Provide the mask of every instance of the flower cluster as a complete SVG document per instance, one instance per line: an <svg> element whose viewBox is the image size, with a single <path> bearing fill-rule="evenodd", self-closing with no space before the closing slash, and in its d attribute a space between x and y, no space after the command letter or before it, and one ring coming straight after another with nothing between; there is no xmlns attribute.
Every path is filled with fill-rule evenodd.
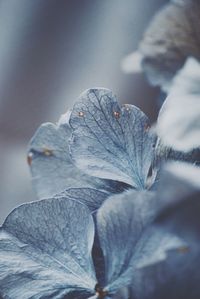
<svg viewBox="0 0 200 299"><path fill-rule="evenodd" d="M199 280L200 276L200 169L194 163L198 150L185 154L166 147L151 128L147 117L140 109L132 105L120 105L111 90L95 88L85 91L71 110L64 114L56 125L49 123L43 124L36 132L29 145L28 154L28 163L31 169L33 184L39 200L19 206L9 215L0 229L0 295L6 299L43 299L47 298L62 299L107 298L138 299L178 299L186 298L195 299L200 298Z"/></svg>

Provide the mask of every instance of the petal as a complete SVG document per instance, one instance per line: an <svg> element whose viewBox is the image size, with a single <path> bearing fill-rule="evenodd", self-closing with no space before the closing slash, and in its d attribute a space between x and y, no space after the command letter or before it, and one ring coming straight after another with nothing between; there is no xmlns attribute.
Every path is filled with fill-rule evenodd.
<svg viewBox="0 0 200 299"><path fill-rule="evenodd" d="M199 277L200 279L199 269L200 265L199 260L199 248L193 245L191 250L184 246L168 252L166 259L148 267L135 271L133 277L132 286L129 290L129 298L140 298L147 299L151 298L158 299L162 298L163 299L188 299L186 298L194 299L198 299L200 295L199 286Z"/></svg>
<svg viewBox="0 0 200 299"><path fill-rule="evenodd" d="M162 298L165 299L170 298L174 299L178 298L183 299L187 298L194 299L200 298L200 289L199 285L200 273L200 239L199 235L200 227L200 222L199 218L200 210L200 190L196 194L192 193L186 196L184 202L178 205L176 209L171 209L156 221L160 228L166 229L182 239L186 244L168 253L167 259L166 259L159 263L143 269L138 272L135 272L135 277L133 277L134 286L133 294L145 299L152 298L158 299Z"/></svg>
<svg viewBox="0 0 200 299"><path fill-rule="evenodd" d="M200 294L198 286L199 284L199 276L198 272L191 271L193 267L200 263L195 264L195 255L193 259L189 259L185 258L185 263L183 263L183 255L178 258L177 253L175 256L171 256L164 262L168 262L165 264L160 264L156 265L153 269L146 269L146 274L142 273L141 276L140 283L138 283L139 289L137 292L139 298L149 299L147 298L161 299L159 298L166 299L170 298L173 299L188 299L186 298L194 299L198 299ZM135 295L136 291L133 291L133 296L129 298L136 298ZM196 259L199 259L199 255L196 255ZM174 270L176 267L177 271Z"/></svg>
<svg viewBox="0 0 200 299"><path fill-rule="evenodd" d="M179 250L185 249L185 247L187 251L187 242L177 236L173 233L168 232L167 230L163 229L157 225L152 225L151 227L144 231L140 239L134 249L134 253L126 270L116 281L108 287L115 290L119 284L123 284L129 286L130 290L135 294L138 292L144 292L144 294L149 291L140 289L143 288L141 283L140 278L141 273L143 273L145 278L145 270L148 274L148 268L156 269L158 265L162 263L166 263L169 257L173 254L177 256L179 255ZM182 255L182 263L184 263L184 255Z"/></svg>
<svg viewBox="0 0 200 299"><path fill-rule="evenodd" d="M163 90L168 92L171 86L173 78L178 70L183 66L187 57L192 56L198 59L200 58L200 52L198 34L198 30L200 23L200 8L199 1L183 0L175 0L176 3L170 3L166 5L159 11L157 13L149 25L139 46L139 50L143 56L142 63L143 68L150 82L154 85L159 85Z"/></svg>
<svg viewBox="0 0 200 299"><path fill-rule="evenodd" d="M105 259L106 273L106 284L109 284L117 279L127 268L127 266L134 252L134 248L141 236L141 234L146 226L150 223L155 212L150 208L153 204L154 198L153 193L144 191L140 192L132 190L131 191L118 195L112 197L107 200L98 211L97 216L97 228L101 246L102 247Z"/></svg>
<svg viewBox="0 0 200 299"><path fill-rule="evenodd" d="M101 191L96 189L90 188L70 188L60 193L55 196L56 198L60 198L64 197L67 201L67 199L71 200L72 199L82 203L86 205L93 214L102 204L105 200L110 194L106 192Z"/></svg>
<svg viewBox="0 0 200 299"><path fill-rule="evenodd" d="M73 131L70 147L72 158L76 166L90 175L106 179L111 179L125 183L139 189L144 189L146 186L148 173L154 156L154 151L153 146L155 141L155 137L149 130L149 121L142 111L133 105L125 105L121 107L118 103L115 97L110 90L104 89L91 89L84 92L80 97L79 101L75 104L71 114L69 122Z"/></svg>
<svg viewBox="0 0 200 299"><path fill-rule="evenodd" d="M0 230L0 275L1 295L5 298L17 299L42 298L63 298L64 295L69 295L65 298L79 298L72 295L74 292L83 294L82 298L86 298L93 294L96 282L93 265L91 257L91 253L94 237L94 225L93 220L87 207L76 201L63 198L61 199L49 199L22 205L14 210L7 218Z"/></svg>
<svg viewBox="0 0 200 299"><path fill-rule="evenodd" d="M159 180L156 187L156 191L154 200L152 202L152 207L151 207L154 211L154 219L163 213L167 213L167 211L176 210L178 205L185 205L185 199L189 195L196 194L200 188L200 167L196 166L189 163L176 161L166 163L161 169L160 172Z"/></svg>
<svg viewBox="0 0 200 299"><path fill-rule="evenodd" d="M193 205L193 201L188 201L188 195L193 197L200 188L200 169L189 164L181 163L171 163L165 171L156 194L150 191L140 192L134 190L112 197L106 201L98 211L97 216L97 225L100 242L105 257L106 275L106 288L110 293L114 293L126 286L134 284L134 279L137 279L137 273L140 273L141 269L155 266L166 259L174 252L176 253L190 247L197 253L197 241L190 237L192 231L197 233L200 229L195 223L196 219L195 213L193 213L194 217L193 225L189 225L192 215ZM174 221L180 217L181 225L185 228L181 230L178 220ZM179 210L185 209L184 216ZM200 213L197 208L196 214ZM181 262L184 263L184 257Z"/></svg>
<svg viewBox="0 0 200 299"><path fill-rule="evenodd" d="M183 69L178 73L173 82L173 85L167 98L161 109L158 119L157 130L158 133L163 142L164 143L169 146L176 150L187 152L199 147L200 147L200 77L200 64L195 59L191 58L187 60L187 61Z"/></svg>
<svg viewBox="0 0 200 299"><path fill-rule="evenodd" d="M73 199L74 200L82 203L86 205L94 216L94 220L96 223L96 213L99 208L103 203L108 196L108 193L103 192L95 189L87 188L73 188L65 191L57 195L56 198L65 198L65 200L69 200ZM104 260L101 248L99 242L98 236L99 235L95 234L94 242L92 250L92 255L94 258L94 265L97 279L99 284L103 284L105 279L105 273Z"/></svg>
<svg viewBox="0 0 200 299"><path fill-rule="evenodd" d="M186 245L181 239L157 226L150 226L155 217L154 207L156 203L154 194L150 192L142 192L132 191L125 194L114 196L110 199L108 199L98 211L97 218L98 231L101 247L102 247L105 259L106 273L106 288L111 294L132 283L134 272L138 268L145 267L152 264L157 263L167 257L167 252L172 249Z"/></svg>
<svg viewBox="0 0 200 299"><path fill-rule="evenodd" d="M183 299L187 298L196 299L200 297L199 279L200 277L200 239L199 235L200 227L200 168L184 163L173 163L168 164L161 178L161 181L157 193L157 204L159 208L156 213L157 217L153 227L157 227L161 232L164 231L170 236L169 241L164 244L169 246L172 241L182 241L178 247L173 249L167 250L167 259L163 254L163 260L159 252L163 247L162 243L164 234L156 241L156 234L152 233L154 241L152 245L145 240L147 233L143 235L135 250L135 265L137 264L137 271L134 271L132 282L132 286L129 288L130 298L176 299L178 298ZM160 255L161 259L154 263L154 257ZM150 252L154 252L153 256ZM142 270L138 268L144 267ZM154 247L158 244L157 248Z"/></svg>
<svg viewBox="0 0 200 299"><path fill-rule="evenodd" d="M31 140L29 147L28 161L31 169L32 179L33 185L39 198L48 198L69 188L82 187L92 187L100 189L104 189L110 192L114 192L121 191L120 186L114 182L106 181L95 178L92 178L75 167L71 159L69 154L68 141L71 135L71 130L67 124L66 116L63 116L58 126L50 123L46 123L40 126Z"/></svg>
<svg viewBox="0 0 200 299"><path fill-rule="evenodd" d="M160 163L162 163L169 160L182 161L189 162L193 163L198 164L200 163L200 149L195 149L187 153L186 153L179 151L174 150L170 147L164 145L161 140L162 139L158 138L157 141L155 149L155 163L159 169L160 167Z"/></svg>

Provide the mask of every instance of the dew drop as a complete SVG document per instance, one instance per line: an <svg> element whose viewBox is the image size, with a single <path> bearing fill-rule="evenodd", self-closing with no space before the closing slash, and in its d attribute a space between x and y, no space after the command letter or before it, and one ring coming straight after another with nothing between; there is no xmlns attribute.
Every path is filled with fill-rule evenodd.
<svg viewBox="0 0 200 299"><path fill-rule="evenodd" d="M115 118L117 118L117 120L120 116L120 113L118 111L114 111L114 113L113 113Z"/></svg>
<svg viewBox="0 0 200 299"><path fill-rule="evenodd" d="M83 111L79 111L78 114L79 117L83 117L84 116L84 112Z"/></svg>
<svg viewBox="0 0 200 299"><path fill-rule="evenodd" d="M27 162L29 166L31 165L33 158L33 153L30 151L27 156Z"/></svg>

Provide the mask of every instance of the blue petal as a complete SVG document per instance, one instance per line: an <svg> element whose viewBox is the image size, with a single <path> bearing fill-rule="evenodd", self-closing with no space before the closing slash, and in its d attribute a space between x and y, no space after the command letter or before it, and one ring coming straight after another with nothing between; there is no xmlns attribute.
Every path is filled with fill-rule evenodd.
<svg viewBox="0 0 200 299"><path fill-rule="evenodd" d="M112 282L116 282L118 279L127 269L134 253L134 248L139 240L144 229L151 221L154 216L154 210L152 209L154 197L152 192L139 192L132 190L131 191L118 195L114 196L106 201L98 211L97 216L97 226L101 247L102 247L105 259L106 275L106 281L105 283L108 287ZM125 287L124 281L119 283L117 288Z"/></svg>
<svg viewBox="0 0 200 299"><path fill-rule="evenodd" d="M156 157L156 161L155 161L157 164L161 162L170 160L190 162L192 163L199 164L200 162L200 149L195 149L187 153L182 152L180 151L176 151L171 148L164 145L158 137L157 143L155 149ZM160 167L158 166L157 166L158 168Z"/></svg>
<svg viewBox="0 0 200 299"><path fill-rule="evenodd" d="M155 220L153 225L146 230L143 234L134 250L133 268L134 268L131 287L129 289L129 296L131 299L135 298L174 299L183 299L187 298L194 299L200 298L200 289L199 285L200 273L200 239L199 235L200 227L200 169L189 164L183 163L170 163L164 173L156 195L158 208L155 214Z"/></svg>
<svg viewBox="0 0 200 299"><path fill-rule="evenodd" d="M173 232L187 244L177 248L177 250L168 253L168 258L159 263L140 270L133 280L133 284L135 280L133 294L137 293L138 297L146 299L150 298L161 299L159 298L165 299L169 298L174 299L178 298L183 299L187 298L194 299L200 298L200 288L199 284L200 274L200 239L199 235L200 227L200 222L199 218L200 210L200 191L195 196L192 194L186 198L184 204L177 206L177 210L172 210L159 219L159 226Z"/></svg>
<svg viewBox="0 0 200 299"><path fill-rule="evenodd" d="M69 298L78 298L77 293L82 294L80 298L87 298L93 294L96 283L93 264L91 257L91 251L94 239L94 225L92 217L87 207L77 201L62 199L49 199L23 205L13 211L8 217L0 230L0 293L4 298L17 299L61 298L65 295Z"/></svg>
<svg viewBox="0 0 200 299"><path fill-rule="evenodd" d="M187 243L183 240L175 235L166 231L157 226L153 226L144 231L135 247L132 248L133 251L126 266L126 268L116 280L111 282L106 288L111 292L115 292L121 288L126 286L135 293L142 288L142 284L139 278L140 278L141 273L145 273L146 269L157 267L158 264L168 259L171 252L178 252L179 248L187 248ZM139 299L140 297L135 296ZM147 291L145 289L144 293Z"/></svg>
<svg viewBox="0 0 200 299"><path fill-rule="evenodd" d="M115 182L101 180L87 175L75 167L71 159L69 154L68 141L71 135L71 131L67 123L60 123L58 126L50 123L45 123L39 127L32 139L29 146L28 159L31 169L33 185L39 198L46 198L51 197L58 193L63 191L68 188L73 187L92 187L100 189L105 189L109 192L117 192L123 190L121 186Z"/></svg>
<svg viewBox="0 0 200 299"><path fill-rule="evenodd" d="M173 84L171 88L168 96L161 109L159 113L157 124L157 130L158 134L162 140L166 145L171 147L176 150L187 152L200 147L200 62L191 57L187 59L187 60L183 68L178 72L173 81ZM200 6L199 4L198 10L200 10ZM195 7L192 8L195 10Z"/></svg>
<svg viewBox="0 0 200 299"><path fill-rule="evenodd" d="M71 200L72 199L80 202L86 205L94 216L94 220L96 223L96 213L99 208L103 203L108 196L108 193L100 191L95 189L89 188L73 188L65 191L57 195L56 198L60 198L64 197L66 201L67 200ZM92 251L92 255L94 258L94 265L97 279L100 284L103 284L105 279L105 273L104 260L101 248L99 242L98 236L99 235L95 234L94 242Z"/></svg>
<svg viewBox="0 0 200 299"><path fill-rule="evenodd" d="M72 139L70 145L71 154L76 166L90 175L106 179L110 179L126 183L136 188L141 189L146 188L148 175L154 156L154 151L153 147L155 142L155 136L149 130L149 121L142 111L133 105L128 105L120 106L112 92L106 89L92 89L84 92L81 96L79 100L75 105L70 116L69 122L73 130Z"/></svg>
<svg viewBox="0 0 200 299"><path fill-rule="evenodd" d="M169 252L187 246L187 239L186 241L174 231L170 231L169 227L163 227L154 222L163 211L168 208L167 202L163 203L158 201L154 193L147 192L128 191L130 192L115 196L107 200L99 210L97 216L98 232L101 246L105 257L106 275L106 289L112 294L124 287L132 284L135 272L139 271L138 269L152 265L157 264L161 261L166 259ZM156 205L160 205L160 208L156 208Z"/></svg>
<svg viewBox="0 0 200 299"><path fill-rule="evenodd" d="M200 298L199 281L200 277L199 270L200 266L199 259L199 249L193 247L192 254L188 251L187 253L187 246L184 253L184 247L167 253L169 254L167 259L161 262L149 267L142 269L136 273L133 279L132 287L130 290L130 299L140 298L145 299L153 298L154 299L178 299L196 299Z"/></svg>
<svg viewBox="0 0 200 299"><path fill-rule="evenodd" d="M93 214L101 205L102 205L105 200L110 194L106 192L101 191L96 189L90 188L71 188L62 192L55 196L56 198L60 198L63 197L70 200L72 199L80 202L86 205Z"/></svg>

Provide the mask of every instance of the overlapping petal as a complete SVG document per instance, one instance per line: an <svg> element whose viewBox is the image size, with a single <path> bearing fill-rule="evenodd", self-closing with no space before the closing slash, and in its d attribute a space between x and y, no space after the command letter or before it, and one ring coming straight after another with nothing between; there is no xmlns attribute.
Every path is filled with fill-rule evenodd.
<svg viewBox="0 0 200 299"><path fill-rule="evenodd" d="M131 286L130 291L135 294L144 292L144 298L149 298L147 295L151 286L143 290L142 285L141 277L147 281L151 281L155 277L155 288L157 279L157 269L159 268L163 277L167 274L166 285L164 279L160 287L165 289L167 292L168 282L170 275L176 280L174 290L180 285L181 281L186 283L187 273L187 268L185 264L185 257L184 253L188 253L187 262L194 262L195 258L200 257L200 251L199 247L200 241L198 234L200 227L199 215L200 211L200 169L187 163L174 163L170 163L162 178L157 193L130 191L121 195L114 196L106 201L99 210L97 215L98 231L101 245L105 256L106 274L106 289L114 293L126 286ZM195 269L192 278L189 278L190 283L194 286L196 282L196 277L199 277L199 267L192 264ZM177 265L183 270L179 277ZM163 272L166 268L168 273ZM159 293L158 287L155 291ZM164 292L161 288L159 292Z"/></svg>
<svg viewBox="0 0 200 299"><path fill-rule="evenodd" d="M199 235L200 227L200 222L199 218L200 210L200 169L186 164L179 165L171 164L164 176L158 193L158 197L162 195L164 206L160 206L160 212L163 211L157 219L155 224L182 239L186 243L175 250L168 252L167 259L155 264L140 270L134 275L132 288L130 290L130 298L140 297L145 299L152 298L158 299L162 298L165 299L170 298L174 299L178 298L183 299L189 298L196 299L200 297L200 289L199 284L200 274L199 270L200 266L200 239Z"/></svg>
<svg viewBox="0 0 200 299"><path fill-rule="evenodd" d="M51 197L69 188L84 188L91 187L105 190L109 193L123 191L123 186L113 181L107 180L103 180L96 178L92 178L76 168L71 159L69 153L69 147L68 142L71 135L71 130L68 125L66 117L62 117L62 121L57 125L50 123L46 123L40 126L31 140L29 145L28 156L28 160L31 170L33 186L39 198L44 198Z"/></svg>
<svg viewBox="0 0 200 299"><path fill-rule="evenodd" d="M70 143L70 149L72 158L77 167L90 175L106 179L111 179L128 184L137 189L145 189L147 186L147 179L154 156L154 151L153 147L155 142L155 136L149 130L149 121L142 111L133 105L126 105L122 106L118 104L117 100L110 90L104 89L91 89L86 91L80 96L79 101L75 104L70 117L69 122L72 129L72 139Z"/></svg>
<svg viewBox="0 0 200 299"><path fill-rule="evenodd" d="M99 210L97 215L98 233L99 233L100 243L104 253L106 269L106 281L105 289L109 291L111 294L117 292L119 289L132 284L134 273L138 269L157 263L167 257L167 252L175 248L181 247L184 243L181 239L171 233L162 229L158 226L152 224L156 214L154 207L156 205L154 193L150 194L149 192L143 193L135 191L130 191L129 193L122 195L114 196L111 199L107 200Z"/></svg>
<svg viewBox="0 0 200 299"><path fill-rule="evenodd" d="M178 298L183 299L189 298L196 299L200 297L200 290L198 282L200 276L199 269L200 251L199 247L200 241L199 235L200 223L199 219L200 207L200 168L184 163L178 163L174 162L169 164L166 169L161 178L161 182L157 191L157 204L158 208L156 214L160 216L156 220L156 225L181 239L186 244L174 250L167 251L167 258L159 262L137 270L133 275L132 286L127 289L128 298L142 298L146 299L151 298L159 299L161 298L165 299L170 298L174 299Z"/></svg>
<svg viewBox="0 0 200 299"><path fill-rule="evenodd" d="M148 298L148 294L154 294L156 298L166 290L173 276L174 284L168 294L173 294L172 289L182 296L181 283L188 281L191 286L195 286L199 277L199 267L198 262L193 262L200 257L199 245L200 241L199 233L200 229L199 215L200 211L200 183L199 168L186 163L171 163L160 181L160 186L156 192L132 190L112 197L104 202L97 212L97 228L98 236L105 260L105 278L102 292L106 292L104 298L112 297L116 293L121 292L126 287L132 298L143 293L142 298ZM1 294L10 298L47 298L51 296L58 298L79 298L98 297L94 290L97 282L91 256L91 252L94 241L94 223L89 209L82 203L78 199L80 195L76 189L66 191L67 198L58 197L37 202L23 205L12 212L7 218L0 231L0 276ZM162 281L158 281L157 270L163 275ZM193 293L189 290L188 296L193 299ZM145 283L146 287L141 289L142 281ZM197 287L194 294L200 294ZM188 279L187 270L191 275Z"/></svg>
<svg viewBox="0 0 200 299"><path fill-rule="evenodd" d="M86 205L92 213L96 212L98 208L102 205L105 200L110 194L110 193L91 188L70 188L58 194L55 198L60 198L64 197L67 201L68 199L70 200L72 199L80 202Z"/></svg>
<svg viewBox="0 0 200 299"><path fill-rule="evenodd" d="M94 289L96 282L92 260L91 253L94 237L94 227L93 220L89 211L85 205L73 200L67 200L63 199L50 199L22 205L13 211L7 218L0 230L0 292L3 298L23 299L38 298L61 298L65 295L69 298L79 298L78 294L83 298L88 298L90 294L94 294Z"/></svg>

